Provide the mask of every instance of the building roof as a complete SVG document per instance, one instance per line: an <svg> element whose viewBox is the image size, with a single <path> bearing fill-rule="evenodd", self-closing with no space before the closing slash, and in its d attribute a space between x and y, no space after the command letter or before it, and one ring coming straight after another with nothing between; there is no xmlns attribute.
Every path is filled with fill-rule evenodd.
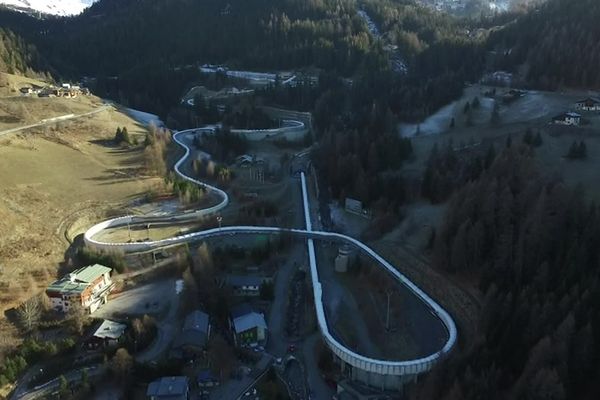
<svg viewBox="0 0 600 400"><path fill-rule="evenodd" d="M255 286L260 287L264 283L267 278L265 277L257 276L249 275L251 276L245 275L229 275L227 278L227 285L234 287L251 286Z"/></svg>
<svg viewBox="0 0 600 400"><path fill-rule="evenodd" d="M199 310L195 310L190 313L186 318L184 324L183 330L194 330L203 332L208 334L209 324L209 315Z"/></svg>
<svg viewBox="0 0 600 400"><path fill-rule="evenodd" d="M253 311L253 312L243 315L233 319L234 330L238 334L249 330L255 328L260 328L267 329L267 325L265 320L263 314Z"/></svg>
<svg viewBox="0 0 600 400"><path fill-rule="evenodd" d="M77 281L85 282L90 283L106 273L111 273L112 269L99 264L93 264L95 265L84 267L73 272Z"/></svg>
<svg viewBox="0 0 600 400"><path fill-rule="evenodd" d="M174 376L170 377L164 377L150 383L148 386L146 394L150 397L167 399L172 398L177 398L185 395L189 390L189 381L187 377L183 376Z"/></svg>
<svg viewBox="0 0 600 400"><path fill-rule="evenodd" d="M581 115L577 113L573 112L565 112L567 113L563 113L554 117L553 120L563 120L567 118L581 118Z"/></svg>
<svg viewBox="0 0 600 400"><path fill-rule="evenodd" d="M581 100L577 102L578 104L585 103L599 104L600 103L600 99L593 97L588 97L588 98Z"/></svg>
<svg viewBox="0 0 600 400"><path fill-rule="evenodd" d="M203 383L214 382L218 381L217 377L209 370L203 370L198 373L197 380L198 383Z"/></svg>
<svg viewBox="0 0 600 400"><path fill-rule="evenodd" d="M110 273L113 269L97 264L85 267L84 267L74 271L71 273L64 276L50 285L47 290L53 292L59 292L65 294L76 294L81 293L95 280L106 273Z"/></svg>
<svg viewBox="0 0 600 400"><path fill-rule="evenodd" d="M205 346L209 336L209 316L205 313L199 310L195 310L186 317L182 331L178 336L173 347L178 348L186 346L191 346L201 348Z"/></svg>
<svg viewBox="0 0 600 400"><path fill-rule="evenodd" d="M233 319L237 318L246 314L252 313L253 311L252 307L247 303L242 303L237 305L232 308L231 313L232 319Z"/></svg>
<svg viewBox="0 0 600 400"><path fill-rule="evenodd" d="M94 337L102 339L112 339L116 340L120 338L124 333L127 328L127 325L108 320L104 320L103 322L93 335Z"/></svg>

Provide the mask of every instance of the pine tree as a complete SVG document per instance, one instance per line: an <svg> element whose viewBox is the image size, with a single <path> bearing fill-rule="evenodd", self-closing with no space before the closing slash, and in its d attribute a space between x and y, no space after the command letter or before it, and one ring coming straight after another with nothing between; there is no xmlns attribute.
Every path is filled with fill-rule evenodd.
<svg viewBox="0 0 600 400"><path fill-rule="evenodd" d="M539 131L538 131L535 136L533 140L533 144L535 147L539 147L542 146L543 142L543 140Z"/></svg>

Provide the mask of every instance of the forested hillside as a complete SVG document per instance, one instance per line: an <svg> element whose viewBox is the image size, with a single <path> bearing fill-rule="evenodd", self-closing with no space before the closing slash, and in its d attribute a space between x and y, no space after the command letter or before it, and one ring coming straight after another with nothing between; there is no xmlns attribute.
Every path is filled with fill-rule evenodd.
<svg viewBox="0 0 600 400"><path fill-rule="evenodd" d="M437 268L476 280L485 297L477 340L468 344L437 371L421 389L418 399L596 399L600 390L598 363L600 356L600 215L597 205L586 204L581 190L570 190L558 181L546 179L536 168L530 147L512 147L504 150L486 172L459 191L451 200L445 222L436 237L434 258Z"/></svg>
<svg viewBox="0 0 600 400"><path fill-rule="evenodd" d="M521 17L514 23L492 35L489 40L489 46L505 54L496 67L517 71L522 65L526 81L537 87L545 89L555 89L563 87L600 88L600 74L597 69L600 64L600 23L600 2L596 0L552 0L537 10Z"/></svg>
<svg viewBox="0 0 600 400"><path fill-rule="evenodd" d="M33 45L27 43L20 37L7 29L0 28L0 72L6 72L14 74L24 74L32 76L38 75L37 71L43 70L46 67L42 61L36 49Z"/></svg>
<svg viewBox="0 0 600 400"><path fill-rule="evenodd" d="M33 39L44 46L49 59L62 70L91 75L117 75L142 64L159 63L176 66L199 62L226 63L233 67L264 69L281 69L313 66L334 70L342 74L351 74L363 65L371 43L370 37L354 10L354 2L350 0L283 0L279 1L257 0L250 2L243 0L233 0L226 2L219 0L190 1L186 0L159 1L151 0L102 0L79 17L68 19L51 19L43 21L18 21L19 25L31 24L39 29L26 28L30 35L35 32ZM6 15L2 18L9 24L20 16Z"/></svg>

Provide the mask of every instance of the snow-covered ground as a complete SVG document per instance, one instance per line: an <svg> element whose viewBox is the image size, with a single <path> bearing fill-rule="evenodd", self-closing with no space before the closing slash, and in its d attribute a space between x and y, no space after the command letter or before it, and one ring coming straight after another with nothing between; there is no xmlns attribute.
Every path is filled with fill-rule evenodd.
<svg viewBox="0 0 600 400"><path fill-rule="evenodd" d="M389 45L385 47L388 48L389 57L391 66L393 71L400 74L405 74L408 72L408 68L402 56L395 45ZM365 22L369 30L373 37L381 40L382 36L376 24L367 13L366 11L362 10L358 10L357 13Z"/></svg>
<svg viewBox="0 0 600 400"><path fill-rule="evenodd" d="M146 126L153 125L159 127L163 127L164 125L163 121L156 115L149 113L129 108L125 108L125 113L138 122Z"/></svg>
<svg viewBox="0 0 600 400"><path fill-rule="evenodd" d="M494 100L490 98L486 98L476 91L472 90L466 92L465 96L443 107L419 124L409 123L399 123L399 131L402 137L413 137L419 135L434 135L442 133L448 130L453 117L461 113L465 102L472 100L474 96L479 96L481 104L480 109L473 115L473 122L476 124L481 124L488 120L494 105Z"/></svg>
<svg viewBox="0 0 600 400"><path fill-rule="evenodd" d="M0 3L12 8L18 9L20 11L32 11L55 15L63 16L78 15L98 0L0 0Z"/></svg>

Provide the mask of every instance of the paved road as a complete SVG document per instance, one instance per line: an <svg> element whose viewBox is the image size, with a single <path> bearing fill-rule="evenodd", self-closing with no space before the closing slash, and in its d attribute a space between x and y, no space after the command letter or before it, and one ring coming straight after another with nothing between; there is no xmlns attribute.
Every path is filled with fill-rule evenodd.
<svg viewBox="0 0 600 400"><path fill-rule="evenodd" d="M113 105L106 104L89 112L77 115L73 114L65 115L47 119L45 119L37 123L14 128L8 129L9 130L0 131L0 137L3 137L9 134L33 128L70 120L84 117L92 115L111 109Z"/></svg>
<svg viewBox="0 0 600 400"><path fill-rule="evenodd" d="M60 376L54 379L41 385L37 386L31 391L24 393L22 391L17 394L17 391L10 399L29 400L33 400L52 393L59 389L60 381ZM100 364L73 370L63 374L69 383L80 382L83 370L87 370L89 379L102 375L106 372L106 366Z"/></svg>
<svg viewBox="0 0 600 400"><path fill-rule="evenodd" d="M273 357L265 352L262 357L255 365L251 373L239 379L229 379L210 393L210 399L219 400L228 399L232 400L242 398L245 392L252 388L256 383L266 372L271 366L273 362Z"/></svg>
<svg viewBox="0 0 600 400"><path fill-rule="evenodd" d="M161 315L157 321L157 336L150 346L136 356L136 360L140 362L152 361L161 357L166 351L179 329L178 316L180 297L176 290L177 282L174 278L138 286L120 293L113 297L93 315L98 318L109 318L121 315L132 315L155 314Z"/></svg>
<svg viewBox="0 0 600 400"><path fill-rule="evenodd" d="M308 385L309 392L314 399L322 400L331 399L335 392L335 390L328 386L321 376L316 353L315 354L317 344L320 340L320 334L317 332L305 339L301 346L302 353Z"/></svg>
<svg viewBox="0 0 600 400"><path fill-rule="evenodd" d="M287 342L285 330L286 320L286 307L290 282L297 266L301 263L305 263L306 257L306 252L304 247L300 245L294 244L289 256L277 272L274 289L274 300L269 313L268 326L269 324L269 340L267 346L267 350L276 357L283 357L286 352L288 343Z"/></svg>

